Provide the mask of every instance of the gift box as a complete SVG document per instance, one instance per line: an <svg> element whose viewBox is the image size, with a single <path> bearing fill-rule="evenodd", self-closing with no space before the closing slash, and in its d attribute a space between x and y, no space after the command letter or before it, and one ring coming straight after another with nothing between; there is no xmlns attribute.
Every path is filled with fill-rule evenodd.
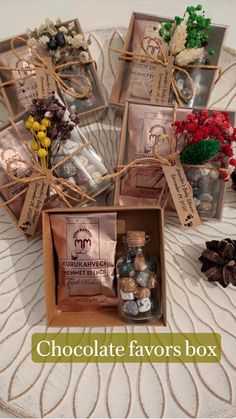
<svg viewBox="0 0 236 419"><path fill-rule="evenodd" d="M155 142L162 138L158 145L158 153L164 157L169 156L169 146L167 138L171 136L173 131L173 121L174 111L173 107L163 106L163 107L130 100L126 102L121 135L121 140L117 166L118 173L125 168L128 164L136 159L151 157L153 156L153 147ZM148 167L143 168L141 164L135 168L130 168L124 171L122 175L116 176L115 197L115 205L164 205L166 210L175 213L175 208L168 189L165 176L164 176L160 162L151 162L150 165L145 160L141 163L147 163ZM221 220L222 212L224 202L225 182L222 178L222 173L220 168L218 171L218 162L217 161L204 165L183 165L187 179L191 187L188 194L193 196L196 207L201 218L206 220L210 219ZM176 119L181 125L181 121L185 121L187 116L199 112L204 109L196 108L192 110L185 108L177 108L176 113ZM176 146L176 153L182 152L183 146L180 133L180 140ZM232 126L234 126L235 116L235 112L228 112ZM225 156L227 162L229 158ZM209 117L211 113L209 110Z"/></svg>
<svg viewBox="0 0 236 419"><path fill-rule="evenodd" d="M2 202L1 206L8 212L21 233L29 237L41 232L41 210L55 207L76 206L85 205L90 199L93 203L97 195L101 193L110 186L110 181L102 181L101 177L107 173L105 165L95 151L91 143L87 141L80 129L75 124L69 135L64 139L61 145L59 139L56 145L46 135L53 135L54 128L59 129L59 125L51 124L51 132L36 131L33 136L30 127L26 129L29 123L29 112L24 112L16 118L0 127L0 193ZM60 138L61 134L65 135L65 131L72 122L69 118L69 113L57 98L48 98L45 107L49 110L49 103L53 107L57 106L57 112L62 112L66 115L62 119L61 128L64 133L56 132L54 136ZM47 153L47 145L45 140L52 144L51 158L52 166L47 168L42 166L43 161L48 157L37 157L37 151L32 151L39 148L36 140L37 132L43 136L41 142L46 148L40 149ZM31 107L31 112L35 107L37 115L37 107L34 103Z"/></svg>
<svg viewBox="0 0 236 419"><path fill-rule="evenodd" d="M119 54L120 60L110 99L110 104L118 108L123 112L126 99L147 101L161 105L171 104L176 100L181 105L190 107L207 106L213 85L218 73L217 69L227 27L213 24L207 44L207 50L214 51L214 56L202 57L192 62L188 67L184 64L180 66L173 71L173 67L169 66L166 67L155 62L156 58L160 59L160 52L162 52L167 64L170 58L167 46L163 41L159 34L160 22L168 22L168 18L144 14L136 12L132 14L122 51L114 49L113 54ZM173 75L175 81L172 87L171 80ZM159 49L161 40L162 51ZM177 88L179 95L175 95Z"/></svg>
<svg viewBox="0 0 236 419"><path fill-rule="evenodd" d="M28 38L26 34L17 36L0 42L0 79L3 84L1 91L4 100L9 114L14 117L28 108L33 98L37 98L39 94L37 84L37 79L45 75L42 68L50 55L48 51L42 48L38 51L44 61L40 62L35 58L33 49L34 45L31 38L32 47L27 44ZM107 106L107 101L105 96L103 87L97 73L96 64L93 60L89 50L86 45L86 58L88 62L83 65L78 63L78 54L75 48L70 56L61 55L55 63L55 53L53 57L53 65L57 75L61 75L61 80L70 90L67 92L53 80L49 78L47 82L52 83L52 88L54 87L71 112L79 112L82 125L103 117ZM75 33L84 37L84 35L78 19L62 22L58 27L67 28L69 24L73 24ZM77 98L74 93L82 93L87 90L89 82L89 92L88 96ZM41 66L35 75L35 62ZM15 71L8 71L3 69L10 68L15 69ZM71 64L63 66L67 62Z"/></svg>
<svg viewBox="0 0 236 419"><path fill-rule="evenodd" d="M162 315L160 319L152 323L153 325L162 326L166 325L166 293L165 272L164 241L163 209L159 208L141 207L143 208L127 207L91 207L93 208L55 209L51 209L43 212L43 237L44 259L44 275L46 307L46 321L48 326L53 327L75 326L84 327L92 327L121 326L127 324L118 317L118 311L117 307L113 307L96 310L91 310L88 302L86 309L78 311L63 311L58 309L57 304L56 292L58 277L58 262L55 253L55 245L52 234L52 226L50 218L52 214L60 214L66 218L70 213L79 216L89 214L93 214L95 219L97 213L103 213L108 214L116 212L117 218L117 242L116 257L124 253L125 246L121 238L129 230L139 229L141 224L143 230L152 237L147 249L157 258L159 265L160 284L158 290L161 296L162 304Z"/></svg>

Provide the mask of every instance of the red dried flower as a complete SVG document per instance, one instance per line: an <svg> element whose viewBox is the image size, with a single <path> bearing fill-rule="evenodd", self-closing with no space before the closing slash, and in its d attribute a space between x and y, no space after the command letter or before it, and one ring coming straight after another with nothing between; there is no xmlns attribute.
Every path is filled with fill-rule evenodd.
<svg viewBox="0 0 236 419"><path fill-rule="evenodd" d="M231 164L229 165L236 166L236 159L235 158L231 158L229 162Z"/></svg>
<svg viewBox="0 0 236 419"><path fill-rule="evenodd" d="M232 157L233 156L233 152L232 147L228 144L223 144L220 149L223 153L229 157Z"/></svg>

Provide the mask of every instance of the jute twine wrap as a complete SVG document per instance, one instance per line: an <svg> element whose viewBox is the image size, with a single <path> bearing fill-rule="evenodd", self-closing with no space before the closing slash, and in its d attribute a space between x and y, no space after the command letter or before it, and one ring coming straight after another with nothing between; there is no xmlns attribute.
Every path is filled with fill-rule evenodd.
<svg viewBox="0 0 236 419"><path fill-rule="evenodd" d="M94 61L90 60L84 64L83 64L78 60L67 61L67 62L61 64L51 65L44 59L49 57L43 56L38 52L37 47L30 45L28 41L24 38L20 36L11 39L11 49L13 53L18 59L22 60L22 59L17 52L15 45L16 41L19 41L26 45L30 50L32 54L32 59L29 60L24 57L24 61L31 66L31 68L24 68L24 72L30 73L24 76L12 79L8 81L0 83L0 88L12 85L22 80L32 77L32 66L35 68L44 68L46 72L52 76L58 88L76 99L83 99L90 96L92 92L92 85L88 77L83 75L67 74L69 73L63 74L58 72L58 70L69 67L73 65L86 65L91 63ZM67 86L63 79L71 79L71 80L75 87L79 87L82 80L86 82L87 87L83 93L76 92L71 88ZM0 71L4 71L9 72L15 71L19 72L19 68L13 67L0 66Z"/></svg>

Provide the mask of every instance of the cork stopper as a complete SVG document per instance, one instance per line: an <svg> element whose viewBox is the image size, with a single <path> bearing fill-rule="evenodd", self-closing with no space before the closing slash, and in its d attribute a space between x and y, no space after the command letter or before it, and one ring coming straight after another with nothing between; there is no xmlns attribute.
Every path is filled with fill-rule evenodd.
<svg viewBox="0 0 236 419"><path fill-rule="evenodd" d="M136 247L141 247L145 245L145 231L127 231L127 242L129 246Z"/></svg>

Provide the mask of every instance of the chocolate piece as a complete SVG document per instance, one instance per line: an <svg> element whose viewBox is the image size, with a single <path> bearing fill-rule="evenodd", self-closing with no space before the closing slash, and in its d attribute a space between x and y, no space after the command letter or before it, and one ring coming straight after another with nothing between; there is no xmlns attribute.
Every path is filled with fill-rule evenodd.
<svg viewBox="0 0 236 419"><path fill-rule="evenodd" d="M196 168L192 167L188 169L187 168L186 174L187 178L190 182L194 181L195 182L202 177L202 173L200 168Z"/></svg>
<svg viewBox="0 0 236 419"><path fill-rule="evenodd" d="M133 316L137 316L139 312L139 309L137 303L134 301L126 301L124 304L123 309L126 314Z"/></svg>
<svg viewBox="0 0 236 419"><path fill-rule="evenodd" d="M212 210L213 206L211 202L206 202L204 201L198 206L198 210L201 212L210 212Z"/></svg>
<svg viewBox="0 0 236 419"><path fill-rule="evenodd" d="M120 289L120 294L122 299L125 300L134 300L134 293L132 292L125 292L121 290Z"/></svg>
<svg viewBox="0 0 236 419"><path fill-rule="evenodd" d="M120 287L122 291L127 292L131 292L135 291L136 287L137 287L136 283L134 279L130 277L124 277L126 278L121 278L120 283Z"/></svg>
<svg viewBox="0 0 236 419"><path fill-rule="evenodd" d="M146 271L139 272L137 276L136 275L136 279L137 283L143 287L148 287L148 284L150 273L148 270Z"/></svg>
<svg viewBox="0 0 236 419"><path fill-rule="evenodd" d="M142 298L144 299L137 300L138 309L140 313L143 313L149 311L151 308L151 302L149 298Z"/></svg>
<svg viewBox="0 0 236 419"><path fill-rule="evenodd" d="M151 293L149 288L139 287L134 291L134 293L136 298L138 299L142 299L146 297L150 297L150 295Z"/></svg>

